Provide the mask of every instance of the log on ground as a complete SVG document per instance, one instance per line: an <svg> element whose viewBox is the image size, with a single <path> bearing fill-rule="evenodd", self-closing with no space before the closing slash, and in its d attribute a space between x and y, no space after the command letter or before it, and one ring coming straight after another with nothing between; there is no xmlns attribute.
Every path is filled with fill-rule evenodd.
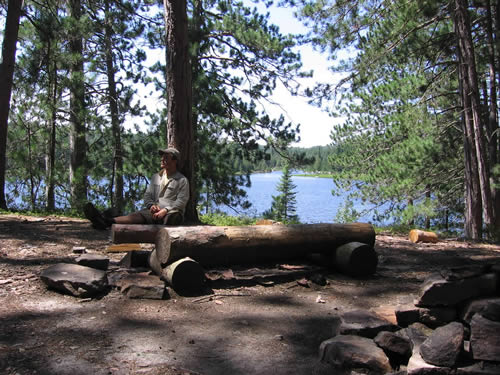
<svg viewBox="0 0 500 375"><path fill-rule="evenodd" d="M414 229L410 231L409 236L410 241L414 243L423 242L428 242L435 243L439 241L437 234L433 232Z"/></svg>
<svg viewBox="0 0 500 375"><path fill-rule="evenodd" d="M169 284L176 292L180 294L198 292L203 289L205 280L205 275L203 270L199 263L188 257L179 260L163 268L161 266L157 258L156 252L154 249L150 254L149 263L152 270Z"/></svg>
<svg viewBox="0 0 500 375"><path fill-rule="evenodd" d="M229 227L207 226L177 227L164 227L158 232L155 243L157 257L162 267L184 257L190 257L199 262L204 266L222 264L257 263L301 258L310 253L330 252L341 245L351 242L361 242L373 247L375 240L375 233L372 225L363 223L352 223L350 224L309 224L266 226L237 226Z"/></svg>
<svg viewBox="0 0 500 375"><path fill-rule="evenodd" d="M358 242L350 242L337 248L333 254L333 264L340 272L357 277L363 277L372 275L375 273L378 263L378 256L373 247L373 246Z"/></svg>
<svg viewBox="0 0 500 375"><path fill-rule="evenodd" d="M116 244L133 243L155 243L155 239L157 232L161 229L166 227L163 225L156 225L134 224L112 224L112 242Z"/></svg>

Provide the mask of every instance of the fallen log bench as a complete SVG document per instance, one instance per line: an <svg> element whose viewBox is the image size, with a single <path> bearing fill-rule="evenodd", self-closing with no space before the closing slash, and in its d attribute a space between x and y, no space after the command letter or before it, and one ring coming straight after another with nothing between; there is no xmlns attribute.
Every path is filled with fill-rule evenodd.
<svg viewBox="0 0 500 375"><path fill-rule="evenodd" d="M173 227L153 225L135 225L115 224L112 228L112 239L114 243L127 243L140 242L155 243L156 256L162 268L182 258L189 257L198 262L203 266L281 261L299 258L311 253L331 253L338 247L351 242L359 242L373 248L375 240L375 232L372 224L360 223L350 223L348 224L307 224L285 225L233 226L185 226Z"/></svg>

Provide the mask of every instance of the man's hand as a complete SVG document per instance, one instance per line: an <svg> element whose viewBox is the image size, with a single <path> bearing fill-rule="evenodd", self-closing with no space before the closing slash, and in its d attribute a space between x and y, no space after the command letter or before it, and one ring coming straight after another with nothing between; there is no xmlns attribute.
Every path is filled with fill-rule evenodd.
<svg viewBox="0 0 500 375"><path fill-rule="evenodd" d="M159 206L157 205L152 205L150 208L151 215L152 213L153 215L161 210Z"/></svg>
<svg viewBox="0 0 500 375"><path fill-rule="evenodd" d="M153 213L153 218L156 220L162 219L167 215L168 211L166 208L162 208L164 209L158 209L160 210L155 213Z"/></svg>

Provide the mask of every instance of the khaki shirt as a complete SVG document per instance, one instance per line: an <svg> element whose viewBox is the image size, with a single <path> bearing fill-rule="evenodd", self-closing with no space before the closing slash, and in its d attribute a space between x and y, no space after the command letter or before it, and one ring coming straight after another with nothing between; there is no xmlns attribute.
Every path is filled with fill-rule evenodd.
<svg viewBox="0 0 500 375"><path fill-rule="evenodd" d="M144 204L148 209L153 205L157 205L161 208L166 208L170 212L179 212L184 215L186 205L189 199L189 183L186 177L177 171L172 176L168 176L167 184L161 190L161 180L165 171L163 170L159 173L153 175L151 182L147 188L144 197Z"/></svg>

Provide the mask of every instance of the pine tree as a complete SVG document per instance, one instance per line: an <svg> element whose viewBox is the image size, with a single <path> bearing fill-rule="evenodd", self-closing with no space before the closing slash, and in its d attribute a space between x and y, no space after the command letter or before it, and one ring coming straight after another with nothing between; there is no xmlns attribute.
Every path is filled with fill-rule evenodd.
<svg viewBox="0 0 500 375"><path fill-rule="evenodd" d="M14 70L16 50L17 46L20 19L23 1L9 0L2 49L2 61L0 67L0 81L1 85L0 94L0 208L7 209L5 194L6 154L8 130L8 123Z"/></svg>
<svg viewBox="0 0 500 375"><path fill-rule="evenodd" d="M429 215L429 195L434 204L434 216L439 212L464 213L464 191L466 191L466 236L478 237L482 223L476 219L483 200L490 208L490 191L487 187L487 172L484 167L486 160L495 160L496 149L486 158L483 151L477 154L472 146L484 142L479 115L475 119L476 128L473 132L462 126L462 108L458 106L462 84L459 71L457 43L468 31L473 33L471 40L476 44L474 50L469 43L468 51L474 51L476 56L468 57L468 65L475 57L478 64L477 70L487 77L495 77L494 69L487 63L495 48L481 48L481 41L487 40L486 11L482 4L465 10L462 1L462 11L472 18L471 24L478 25L461 34L454 32L455 1L365 1L347 2L338 0L308 2L300 12L313 28L313 42L334 56L343 48L352 48L353 54L334 67L337 71L347 72L346 77L339 86L322 85L309 92L317 103L336 94L341 96L341 106L336 108L336 116L346 116L344 123L335 127L332 138L337 151L329 158L336 173L335 181L342 189L355 185L363 198L379 205L391 200L390 212L401 212L400 217L409 221ZM481 168L482 183L474 185L478 169L471 162ZM484 218L488 224L494 219L490 217L491 209L486 209ZM498 129L498 120L490 122L490 129ZM475 109L479 108L476 89L475 93ZM481 104L487 105L488 101L485 94ZM495 139L490 136L490 151ZM314 98L314 92L322 93L320 97Z"/></svg>
<svg viewBox="0 0 500 375"><path fill-rule="evenodd" d="M298 223L299 219L296 213L296 185L293 183L291 171L288 164L284 165L280 181L277 188L278 195L271 197L273 198L271 209L267 211L262 215L266 218L279 221L285 223Z"/></svg>

